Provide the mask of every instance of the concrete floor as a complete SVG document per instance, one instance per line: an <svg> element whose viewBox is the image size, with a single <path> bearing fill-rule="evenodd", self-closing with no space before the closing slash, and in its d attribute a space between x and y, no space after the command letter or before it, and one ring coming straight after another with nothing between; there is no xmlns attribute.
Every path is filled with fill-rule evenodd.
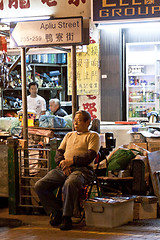
<svg viewBox="0 0 160 240"><path fill-rule="evenodd" d="M150 239L154 240L160 239L160 218L156 219L138 220L116 228L106 229L102 229L87 227L84 220L80 225L74 224L73 229L69 231L62 231L49 225L49 217L44 215L45 216L33 215L9 215L8 208L2 208L0 211L0 239L3 240L35 240L47 240L54 239L59 240L66 239L75 240L80 240L84 239L88 240L95 239L127 240L144 239Z"/></svg>

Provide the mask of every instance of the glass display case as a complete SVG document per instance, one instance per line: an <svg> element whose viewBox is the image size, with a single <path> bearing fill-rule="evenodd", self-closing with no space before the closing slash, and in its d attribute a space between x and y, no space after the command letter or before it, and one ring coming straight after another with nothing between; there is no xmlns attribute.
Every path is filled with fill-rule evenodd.
<svg viewBox="0 0 160 240"><path fill-rule="evenodd" d="M159 103L160 81L160 43L126 43L126 71L127 103L127 120L130 121L144 120L148 120L147 113L154 111L159 114L160 108Z"/></svg>

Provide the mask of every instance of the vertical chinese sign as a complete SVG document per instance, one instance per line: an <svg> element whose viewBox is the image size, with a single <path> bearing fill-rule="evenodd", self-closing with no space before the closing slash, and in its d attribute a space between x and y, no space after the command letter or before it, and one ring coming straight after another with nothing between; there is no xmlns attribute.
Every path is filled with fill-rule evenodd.
<svg viewBox="0 0 160 240"><path fill-rule="evenodd" d="M89 111L91 115L92 120L95 118L99 117L98 111L99 107L98 108L99 94L99 46L96 42L87 46L87 51L85 52L78 52L76 56L77 68L77 95L79 95L79 98L80 108ZM69 52L68 57L68 95L72 95L72 89L71 68L71 55Z"/></svg>
<svg viewBox="0 0 160 240"><path fill-rule="evenodd" d="M99 76L99 70L98 66L99 58L98 44L94 43L96 44L91 44L87 46L87 52L83 52L77 53L76 58L77 66L77 95L92 95L99 94L99 80L98 82ZM72 88L71 69L71 55L69 52L68 57L68 95L72 95Z"/></svg>
<svg viewBox="0 0 160 240"><path fill-rule="evenodd" d="M85 96L80 96L79 101L79 105L81 110L85 110L89 112L91 115L91 120L95 119L96 118L101 119L100 114L100 98L99 100L100 96L98 95L87 95Z"/></svg>

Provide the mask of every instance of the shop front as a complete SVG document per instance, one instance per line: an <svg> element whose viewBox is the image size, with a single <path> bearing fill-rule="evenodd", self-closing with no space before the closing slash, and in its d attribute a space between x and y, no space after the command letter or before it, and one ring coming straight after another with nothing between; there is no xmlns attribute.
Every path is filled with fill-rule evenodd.
<svg viewBox="0 0 160 240"><path fill-rule="evenodd" d="M147 121L151 111L159 114L159 72L158 68L159 60L159 43L160 39L159 24L159 16L160 12L159 1L106 1L93 1L92 10L92 19L100 31L100 44L101 66L101 117L102 121L123 121Z"/></svg>
<svg viewBox="0 0 160 240"><path fill-rule="evenodd" d="M159 53L160 33L159 28L160 24L159 20L160 14L160 1L96 1L92 0L92 20L100 31L100 46L101 68L101 118L102 122L101 127L101 132L109 131L113 132L118 144L116 147L128 142L134 143L138 146L145 148L149 151L157 151L158 159L153 158L152 152L149 156L149 166L152 157L155 168L154 170L159 172L159 166L155 163L159 162L159 152L160 148L155 148L158 146L159 136L154 134L156 129L159 134L159 122L158 118L159 112ZM134 125L138 123L141 130L137 128L133 134ZM149 138L143 138L143 129ZM151 148L150 141L152 142L154 149ZM153 130L152 134L148 134L152 128ZM147 167L145 164L145 172ZM138 167L142 170L141 166ZM158 186L156 182L156 187Z"/></svg>

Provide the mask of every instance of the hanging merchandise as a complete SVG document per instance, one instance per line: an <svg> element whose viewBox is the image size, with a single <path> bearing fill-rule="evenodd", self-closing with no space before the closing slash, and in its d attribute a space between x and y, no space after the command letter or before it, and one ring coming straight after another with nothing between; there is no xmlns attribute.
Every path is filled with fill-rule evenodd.
<svg viewBox="0 0 160 240"><path fill-rule="evenodd" d="M0 87L2 88L6 88L8 85L9 80L8 75L7 60L7 56L5 51L3 51L0 58Z"/></svg>
<svg viewBox="0 0 160 240"><path fill-rule="evenodd" d="M7 42L5 37L4 36L0 36L0 51L5 52L6 54L7 50Z"/></svg>

